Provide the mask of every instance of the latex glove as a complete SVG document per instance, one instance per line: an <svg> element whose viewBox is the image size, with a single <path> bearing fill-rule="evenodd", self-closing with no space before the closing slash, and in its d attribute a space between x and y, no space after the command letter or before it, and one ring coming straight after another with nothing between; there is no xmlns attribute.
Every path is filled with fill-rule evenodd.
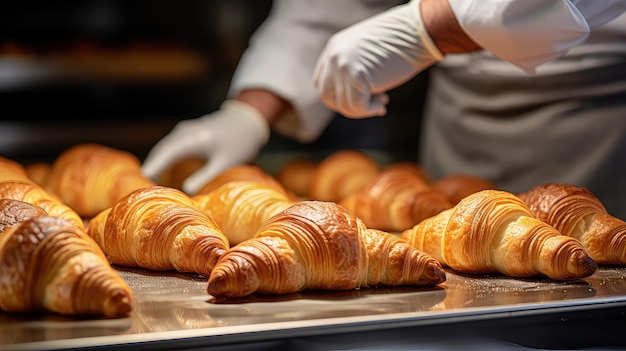
<svg viewBox="0 0 626 351"><path fill-rule="evenodd" d="M347 117L356 118L379 116L386 114L386 106L389 100L387 91L404 83L434 63L441 60L443 56L432 41L423 24L420 8L420 0L414 0L405 4L396 6L386 11L350 26L332 36L321 53L314 71L315 84L323 102L329 107Z"/></svg>
<svg viewBox="0 0 626 351"><path fill-rule="evenodd" d="M179 122L173 129L152 148L142 166L142 171L145 175L154 180L166 169L180 160L191 157L207 158L205 165L189 176L182 185L182 190L189 194L193 195L209 181L223 171L231 166L247 162L253 159L269 139L269 126L266 120L256 109L244 102L233 100L228 100L221 105L220 109L208 115L194 119Z"/></svg>

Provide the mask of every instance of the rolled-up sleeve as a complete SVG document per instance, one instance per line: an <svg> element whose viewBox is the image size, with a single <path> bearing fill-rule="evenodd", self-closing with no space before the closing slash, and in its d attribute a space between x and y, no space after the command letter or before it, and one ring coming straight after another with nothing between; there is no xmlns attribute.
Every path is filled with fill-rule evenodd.
<svg viewBox="0 0 626 351"><path fill-rule="evenodd" d="M478 1L458 0L449 0L450 5L462 28L476 43L495 56L518 66L531 75L537 66L561 56L585 41L593 28L607 23L621 15L626 9L626 0L482 0Z"/></svg>

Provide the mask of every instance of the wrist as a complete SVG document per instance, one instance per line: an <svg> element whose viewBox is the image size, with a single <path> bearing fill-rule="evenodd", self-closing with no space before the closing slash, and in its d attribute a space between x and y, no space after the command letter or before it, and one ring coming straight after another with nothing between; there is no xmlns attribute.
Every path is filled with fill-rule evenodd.
<svg viewBox="0 0 626 351"><path fill-rule="evenodd" d="M431 39L443 55L449 54L462 53L480 50L482 48L470 38L461 27L452 10L447 0L421 0L416 6L420 6L423 23Z"/></svg>
<svg viewBox="0 0 626 351"><path fill-rule="evenodd" d="M240 92L235 98L235 100L242 101L255 108L260 113L270 126L272 125L291 108L289 102L288 102L275 94L269 91L262 89L248 89Z"/></svg>

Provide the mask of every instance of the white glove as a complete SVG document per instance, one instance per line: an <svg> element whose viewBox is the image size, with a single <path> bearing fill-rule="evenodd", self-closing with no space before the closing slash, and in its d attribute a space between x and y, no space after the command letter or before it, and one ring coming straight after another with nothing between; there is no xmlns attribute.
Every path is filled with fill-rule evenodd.
<svg viewBox="0 0 626 351"><path fill-rule="evenodd" d="M187 178L182 185L182 190L189 194L194 194L209 181L230 166L247 162L253 159L269 139L269 126L266 120L256 109L244 102L233 100L227 100L221 105L220 109L208 115L194 119L179 122L173 129L152 148L142 166L142 172L148 177L154 180L165 170L179 160L191 157L207 158L205 165Z"/></svg>
<svg viewBox="0 0 626 351"><path fill-rule="evenodd" d="M443 56L431 40L423 24L420 8L420 0L413 0L405 4L396 6L386 11L350 26L332 36L321 53L314 72L315 84L323 102L329 107L347 117L356 118L379 116L386 114L386 105L389 99L387 91L404 83L434 63L441 60Z"/></svg>

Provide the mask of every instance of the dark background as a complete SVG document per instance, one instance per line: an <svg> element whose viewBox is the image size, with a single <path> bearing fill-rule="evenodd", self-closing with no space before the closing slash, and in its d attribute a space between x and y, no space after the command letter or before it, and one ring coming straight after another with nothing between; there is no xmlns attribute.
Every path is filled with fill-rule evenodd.
<svg viewBox="0 0 626 351"><path fill-rule="evenodd" d="M112 1L93 1L32 2L28 1L3 3L0 18L0 155L22 162L51 161L64 149L77 143L95 142L130 151L143 159L152 145L168 132L178 120L197 117L215 110L224 99L230 79L249 37L268 14L272 2L266 0ZM323 156L337 149L354 148L381 151L394 160L415 159L423 97L427 77L426 73L392 92L388 117L352 121L338 115L318 141L303 145L274 134L261 154L268 155L285 151L302 152ZM194 60L196 69L190 75L175 62L165 59L173 52L180 52ZM143 54L138 62L127 59L138 50Z"/></svg>

